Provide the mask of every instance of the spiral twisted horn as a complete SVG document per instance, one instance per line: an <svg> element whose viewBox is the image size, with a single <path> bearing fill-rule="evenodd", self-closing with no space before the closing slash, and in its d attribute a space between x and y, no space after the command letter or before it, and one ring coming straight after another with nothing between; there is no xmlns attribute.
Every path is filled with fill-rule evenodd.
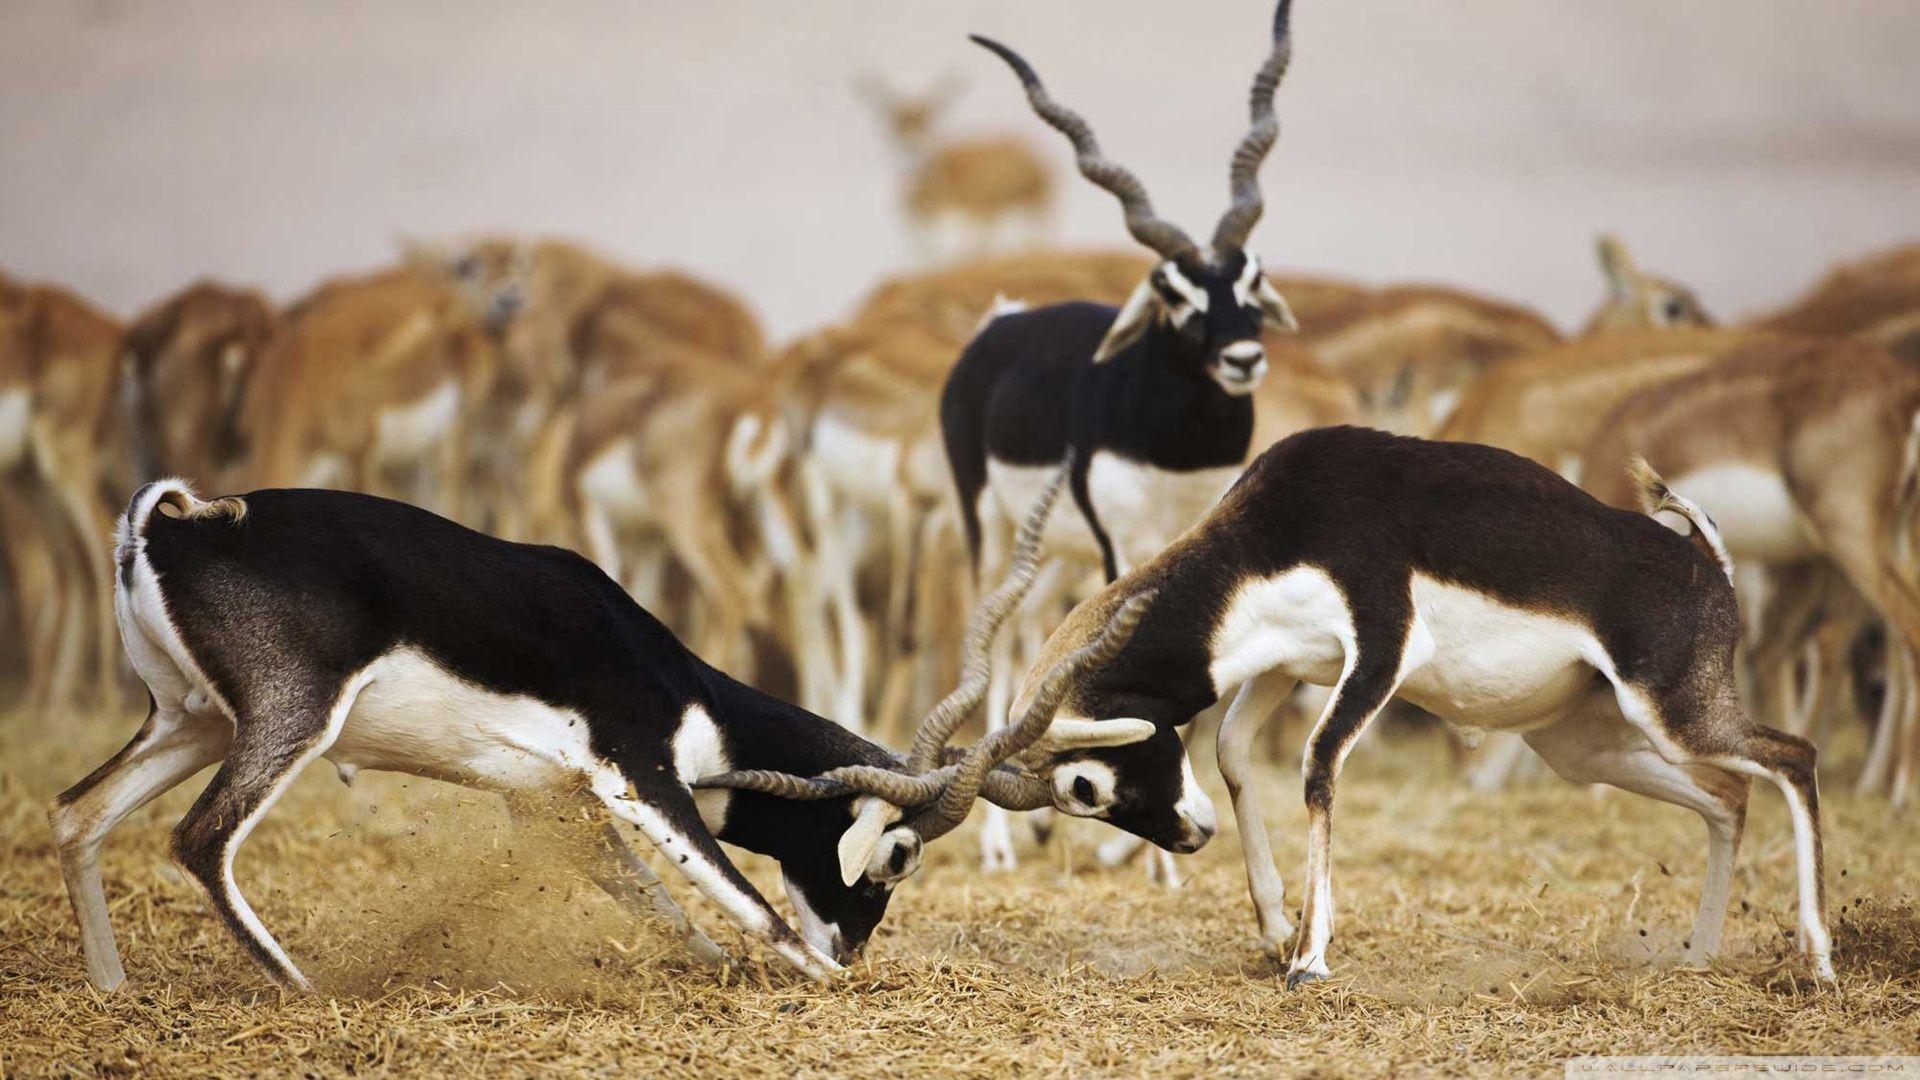
<svg viewBox="0 0 1920 1080"><path fill-rule="evenodd" d="M1279 0L1274 14L1272 50L1254 78L1250 94L1251 127L1233 153L1230 168L1231 203L1218 223L1211 243L1217 256L1242 248L1262 215L1264 204L1258 181L1258 170L1277 139L1279 126L1273 107L1274 95L1287 70L1291 54L1290 19L1291 0Z"/></svg>
<svg viewBox="0 0 1920 1080"><path fill-rule="evenodd" d="M1074 147L1079 171L1092 182L1116 196L1121 203L1128 231L1140 242L1167 260L1190 263L1200 260L1199 248L1180 228L1156 215L1142 182L1131 171L1105 157L1090 126L1084 118L1053 99L1030 64L1007 46L980 35L970 35L971 40L1001 57L1021 80L1033 109L1044 121L1066 136Z"/></svg>
<svg viewBox="0 0 1920 1080"><path fill-rule="evenodd" d="M907 769L918 774L934 768L954 731L979 704L988 689L991 672L991 647L998 629L1030 590L1038 569L1040 544L1048 517L1071 472L1074 458L1071 452L1032 505L1017 534L1011 568L1002 583L979 603L970 619L964 640L962 672L959 684L922 719L907 758Z"/></svg>
<svg viewBox="0 0 1920 1080"><path fill-rule="evenodd" d="M1129 640L1155 595L1150 591L1131 595L1116 611L1098 638L1059 660L1048 670L1019 720L973 745L957 767L958 773L944 789L934 807L916 814L909 823L924 841L930 841L952 830L965 819L987 778L1004 761L1028 749L1045 734L1066 694L1078 677L1088 669L1107 662L1117 655Z"/></svg>
<svg viewBox="0 0 1920 1080"><path fill-rule="evenodd" d="M813 801L863 794L874 795L893 805L910 808L933 802L960 771L958 762L926 774L910 775L880 767L853 767L810 778L768 770L741 770L699 779L689 785L695 789L723 789L751 791L797 801ZM1003 765L989 773L982 785L980 796L1004 809L1026 811L1051 805L1051 795L1036 777Z"/></svg>

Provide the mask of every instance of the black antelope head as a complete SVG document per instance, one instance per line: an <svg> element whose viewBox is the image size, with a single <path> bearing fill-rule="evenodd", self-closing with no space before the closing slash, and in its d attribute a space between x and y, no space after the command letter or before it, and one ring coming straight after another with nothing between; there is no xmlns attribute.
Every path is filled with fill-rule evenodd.
<svg viewBox="0 0 1920 1080"><path fill-rule="evenodd" d="M1021 80L1034 111L1072 142L1081 174L1120 200L1130 234L1162 260L1128 298L1095 355L1095 363L1103 362L1151 334L1170 334L1184 346L1173 351L1194 358L1229 394L1251 394L1268 370L1261 338L1263 328L1295 330L1298 322L1245 243L1264 210L1257 172L1279 134L1272 100L1290 59L1289 0L1280 0L1275 12L1271 52L1254 78L1250 99L1251 126L1233 154L1230 167L1231 203L1219 221L1209 246L1203 250L1181 228L1156 215L1142 182L1129 170L1105 157L1087 120L1052 99L1029 62L1003 44L977 35L972 39L1002 58Z"/></svg>

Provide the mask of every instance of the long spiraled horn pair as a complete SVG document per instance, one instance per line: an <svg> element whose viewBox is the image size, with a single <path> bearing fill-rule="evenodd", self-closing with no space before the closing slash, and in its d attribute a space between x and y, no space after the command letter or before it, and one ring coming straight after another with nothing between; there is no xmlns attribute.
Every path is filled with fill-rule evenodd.
<svg viewBox="0 0 1920 1080"><path fill-rule="evenodd" d="M987 692L991 669L990 650L997 631L1029 591L1037 574L1042 536L1050 513L1073 470L1071 451L1022 521L1007 578L975 607L966 632L961 677L957 686L921 719L910 753L897 770L875 766L850 766L813 778L760 770L739 771L702 778L692 787L749 790L795 799L819 799L855 794L874 795L879 801L867 802L853 831L876 839L889 807L912 809L932 802L961 775L960 764L939 767L953 733L979 705ZM1051 802L1038 779L1012 770L998 770L970 782L977 794L1009 809L1036 809ZM864 858L849 858L843 870L865 865Z"/></svg>
<svg viewBox="0 0 1920 1080"><path fill-rule="evenodd" d="M1258 170L1278 138L1279 126L1273 107L1274 95L1287 70L1291 57L1290 14L1291 0L1279 0L1274 17L1271 52L1254 78L1250 94L1250 128L1232 155L1230 169L1230 205L1218 223L1212 242L1215 252L1221 254L1243 248L1263 213L1264 204L1258 181Z"/></svg>
<svg viewBox="0 0 1920 1080"><path fill-rule="evenodd" d="M1134 238L1167 260L1184 263L1200 262L1201 250L1184 231L1156 214L1142 182L1129 170L1104 156L1090 125L1082 116L1053 99L1029 62L1002 43L973 34L970 39L1001 57L1020 79L1035 113L1071 141L1080 173L1120 199L1128 230ZM1279 0L1274 17L1272 51L1255 76L1250 96L1251 126L1232 156L1230 170L1231 203L1218 224L1212 242L1215 254L1222 255L1242 248L1264 209L1257 178L1258 170L1276 140L1279 128L1272 106L1274 94L1285 73L1290 56L1290 0Z"/></svg>
<svg viewBox="0 0 1920 1080"><path fill-rule="evenodd" d="M930 841L952 830L964 820L989 779L1003 762L1029 749L1044 736L1068 691L1083 672L1111 661L1129 641L1155 596L1151 591L1133 594L1115 612L1098 638L1059 660L1047 671L1019 720L985 738L970 748L958 766L958 774L945 788L937 802L908 821L923 841ZM1030 778L1050 805L1051 798L1038 778Z"/></svg>
<svg viewBox="0 0 1920 1080"><path fill-rule="evenodd" d="M767 770L742 770L695 780L691 785L694 789L717 788L753 791L797 801L812 801L856 795L872 795L895 807L911 809L935 802L960 773L959 761L927 773L913 774L875 766L846 767L811 778ZM1052 804L1046 787L1033 776L1003 765L988 773L980 788L980 798L1009 810L1028 811Z"/></svg>

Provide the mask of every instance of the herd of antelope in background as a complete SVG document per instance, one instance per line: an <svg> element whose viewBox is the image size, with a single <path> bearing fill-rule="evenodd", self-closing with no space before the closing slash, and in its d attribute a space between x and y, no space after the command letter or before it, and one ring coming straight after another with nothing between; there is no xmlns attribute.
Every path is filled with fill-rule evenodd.
<svg viewBox="0 0 1920 1080"><path fill-rule="evenodd" d="M1232 204L1207 246L1155 216L1139 179L1103 157L1085 121L1053 100L1021 57L986 41L1020 76L1038 113L1073 142L1082 173L1118 198L1143 252L1002 245L992 237L1043 231L1053 182L1032 149L1010 137L944 145L931 133L950 86L917 100L862 82L903 151L905 216L918 235L962 220L977 251L882 280L843 317L778 346L767 341L746 298L674 269L633 269L568 240L497 237L409 245L394 265L327 281L284 306L247 287L201 280L123 323L62 286L0 278L0 535L6 674L23 709L58 715L130 705L139 687L121 654L109 540L130 490L162 476L187 477L202 493L317 486L401 499L502 538L581 551L709 664L882 743L899 745L945 687L981 672L990 730L1032 703L1019 675L1061 655L1053 636L1075 605L1108 595L1203 518L1248 461L1287 436L1343 424L1513 450L1622 509L1651 503L1730 563L1741 606L1740 696L1775 728L1820 742L1851 726L1868 731L1858 789L1906 803L1920 767L1920 561L1920 244L1837 267L1784 310L1721 325L1689 288L1642 270L1617 239L1600 240L1601 304L1571 337L1519 302L1432 284L1368 285L1297 271L1266 273L1247 242L1261 208L1255 173L1278 133L1271 104L1288 52L1283 2L1274 53L1255 82L1252 128L1233 161ZM1224 459L1187 462L1182 450L1220 430L1139 432L1127 412L1097 416L1087 442L1067 430L1072 393L1022 373L1049 349L1096 364L1162 363L1188 349L1228 411L1251 405L1250 431L1227 440ZM1010 566L1013 531L1063 458L1070 497L1047 529L1046 554L1003 636L961 665L967 613ZM1480 745L1468 720L1458 759L1469 782L1492 788L1528 765L1516 735ZM1316 863L1294 975L1322 975L1332 900ZM1119 806L1114 767L1046 774L1092 817ZM1045 806L1045 793L995 804L981 843L990 868L1013 864L1002 807ZM1271 946L1293 932L1251 850L1248 873ZM1203 843L1212 818L1181 802L1186 841L1130 829L1170 847ZM1322 711L1291 688L1233 708ZM974 403L957 372L987 368ZM1221 757L1239 806L1244 761L1230 762ZM1199 489L1166 480L1207 473Z"/></svg>

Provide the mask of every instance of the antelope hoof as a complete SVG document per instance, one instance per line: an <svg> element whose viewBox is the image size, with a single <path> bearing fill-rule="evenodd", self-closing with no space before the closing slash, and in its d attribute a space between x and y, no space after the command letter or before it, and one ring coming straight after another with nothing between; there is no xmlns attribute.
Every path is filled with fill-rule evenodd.
<svg viewBox="0 0 1920 1080"><path fill-rule="evenodd" d="M704 934L697 932L683 940L688 951L696 962L702 965L715 967L732 963L729 954Z"/></svg>
<svg viewBox="0 0 1920 1080"><path fill-rule="evenodd" d="M1042 809L1027 814L1031 834L1036 846L1044 847L1049 843L1053 835L1056 822L1053 811Z"/></svg>

